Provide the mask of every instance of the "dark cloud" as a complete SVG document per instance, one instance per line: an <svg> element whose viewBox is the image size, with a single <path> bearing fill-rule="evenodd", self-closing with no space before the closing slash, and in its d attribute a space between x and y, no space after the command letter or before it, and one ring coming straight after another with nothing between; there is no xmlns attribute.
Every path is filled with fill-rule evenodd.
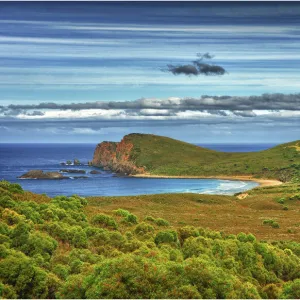
<svg viewBox="0 0 300 300"><path fill-rule="evenodd" d="M175 75L181 74L190 75L199 75L199 72L197 68L193 65L181 65L175 66L170 64L168 65L167 66L167 70Z"/></svg>
<svg viewBox="0 0 300 300"><path fill-rule="evenodd" d="M196 76L200 75L211 76L223 75L227 72L226 71L223 67L216 65L204 63L203 60L207 59L211 59L215 56L213 56L208 53L202 54L198 53L197 55L199 59L192 62L192 64L188 64L176 65L168 64L166 69L162 69L162 71L170 72L175 75L183 74L189 76L193 75Z"/></svg>
<svg viewBox="0 0 300 300"><path fill-rule="evenodd" d="M224 68L220 66L216 65L211 65L197 62L196 64L198 68L198 74L202 74L208 76L220 75L224 75L226 72Z"/></svg>

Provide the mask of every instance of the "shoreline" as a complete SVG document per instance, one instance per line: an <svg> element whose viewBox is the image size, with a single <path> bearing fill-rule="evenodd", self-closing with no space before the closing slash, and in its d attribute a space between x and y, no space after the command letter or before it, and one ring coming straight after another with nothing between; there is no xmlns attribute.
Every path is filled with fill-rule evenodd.
<svg viewBox="0 0 300 300"><path fill-rule="evenodd" d="M258 183L260 187L273 186L277 186L282 184L284 183L280 181L275 179L260 179L254 178L250 176L242 176L244 175L238 176L179 176L160 175L144 174L137 174L135 175L131 175L128 177L143 178L159 178L164 179L162 178L169 179L222 179L226 180L245 181L253 181Z"/></svg>

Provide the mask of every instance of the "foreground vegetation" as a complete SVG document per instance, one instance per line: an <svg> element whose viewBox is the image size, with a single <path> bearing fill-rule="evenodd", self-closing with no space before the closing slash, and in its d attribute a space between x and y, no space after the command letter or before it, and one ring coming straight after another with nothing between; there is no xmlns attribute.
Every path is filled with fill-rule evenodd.
<svg viewBox="0 0 300 300"><path fill-rule="evenodd" d="M171 225L171 219L166 220L156 216L134 214L125 209L128 204L140 198L111 197L86 199L78 196L59 196L51 199L44 195L38 195L23 191L19 185L1 181L0 189L0 297L5 298L280 298L300 298L300 244L296 241L263 242L256 239L254 235L247 233L232 234L216 231L197 226ZM233 203L235 197L194 195L193 201L198 204L218 206L222 202ZM167 198L175 195L163 195L148 201L149 209L152 204L163 205ZM288 186L288 195L295 198L283 201L300 202L297 198L298 186ZM266 189L257 189L250 192L249 199L257 195L274 191ZM119 208L111 209L112 203L119 204ZM273 230L277 229L265 224ZM286 213L290 212L282 209Z"/></svg>
<svg viewBox="0 0 300 300"><path fill-rule="evenodd" d="M214 176L247 175L264 178L273 178L286 182L300 177L300 140L280 145L264 151L243 153L229 153L211 150L166 137L148 134L129 134L123 138L123 142L133 146L130 152L129 160L137 166L144 168L146 172L157 175L180 176ZM117 157L121 154L117 153Z"/></svg>

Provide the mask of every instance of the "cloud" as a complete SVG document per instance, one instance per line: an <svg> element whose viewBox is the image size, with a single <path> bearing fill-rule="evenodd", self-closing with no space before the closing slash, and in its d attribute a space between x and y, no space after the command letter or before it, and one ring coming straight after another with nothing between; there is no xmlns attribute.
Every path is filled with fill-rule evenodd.
<svg viewBox="0 0 300 300"><path fill-rule="evenodd" d="M167 110L171 113L188 110L195 111L209 110L210 111L222 111L226 110L234 112L242 116L241 112L246 115L250 116L249 112L253 110L281 110L300 111L300 93L288 94L272 93L274 94L265 94L258 96L212 96L204 95L198 98L189 97L181 98L172 97L167 99L143 98L132 101L102 101L79 103L60 104L51 102L45 102L37 104L13 104L6 106L1 106L2 114L13 116L23 111L27 111L27 116L30 112L32 116L37 115L37 110L49 115L55 115L50 111L72 111L95 110L96 113L105 113L105 110L113 111L117 114L124 110L139 112L144 112L141 110L156 110L153 114L161 114L165 115ZM160 113L157 110L161 111Z"/></svg>
<svg viewBox="0 0 300 300"><path fill-rule="evenodd" d="M224 75L226 72L224 68L220 66L204 63L203 60L207 59L211 59L215 56L213 56L208 53L202 54L198 53L197 55L199 59L192 62L192 64L178 65L176 65L168 64L166 69L162 69L162 71L166 72L170 72L175 75L183 74L189 76L193 75L195 76L202 75L209 76Z"/></svg>
<svg viewBox="0 0 300 300"><path fill-rule="evenodd" d="M234 115L244 117L254 117L257 115L252 111L233 111Z"/></svg>

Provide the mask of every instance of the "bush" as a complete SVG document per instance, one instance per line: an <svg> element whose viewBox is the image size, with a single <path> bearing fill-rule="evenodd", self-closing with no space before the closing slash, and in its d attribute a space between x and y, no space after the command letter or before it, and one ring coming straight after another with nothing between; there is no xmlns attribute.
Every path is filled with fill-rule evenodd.
<svg viewBox="0 0 300 300"><path fill-rule="evenodd" d="M271 226L273 228L278 228L280 227L278 223L275 221L271 219L267 219L263 221L263 224Z"/></svg>
<svg viewBox="0 0 300 300"><path fill-rule="evenodd" d="M157 218L155 221L155 223L159 226L169 226L169 222L161 218Z"/></svg>
<svg viewBox="0 0 300 300"><path fill-rule="evenodd" d="M157 245L163 243L176 243L178 241L178 237L176 231L170 230L166 230L168 231L161 231L156 234L155 238L155 242Z"/></svg>
<svg viewBox="0 0 300 300"><path fill-rule="evenodd" d="M285 198L281 198L276 201L280 204L284 204L285 202Z"/></svg>
<svg viewBox="0 0 300 300"><path fill-rule="evenodd" d="M280 227L278 223L276 222L274 222L271 224L272 228L279 228Z"/></svg>
<svg viewBox="0 0 300 300"><path fill-rule="evenodd" d="M59 277L63 280L66 280L67 276L68 278L69 272L69 268L67 266L60 264L56 264L53 269L53 272Z"/></svg>
<svg viewBox="0 0 300 300"><path fill-rule="evenodd" d="M199 230L191 226L186 226L178 229L178 233L179 239L181 244L183 244L186 239L190 237L196 237L200 235L199 232Z"/></svg>
<svg viewBox="0 0 300 300"><path fill-rule="evenodd" d="M281 298L288 299L300 299L300 279L297 279L292 282L288 282L284 284L283 291L281 295Z"/></svg>
<svg viewBox="0 0 300 300"><path fill-rule="evenodd" d="M133 215L134 214L131 214L127 215L124 219L125 221L129 223L136 224L138 223L138 219L137 216Z"/></svg>
<svg viewBox="0 0 300 300"><path fill-rule="evenodd" d="M143 235L154 232L154 227L149 224L148 224L144 222L143 222L139 224L138 224L134 230L135 234L139 235Z"/></svg>
<svg viewBox="0 0 300 300"><path fill-rule="evenodd" d="M118 209L113 211L117 216L127 217L130 213L129 211L122 209Z"/></svg>
<svg viewBox="0 0 300 300"><path fill-rule="evenodd" d="M102 214L96 214L92 219L92 223L95 225L102 225L109 228L116 229L118 228L116 221L110 216Z"/></svg>
<svg viewBox="0 0 300 300"><path fill-rule="evenodd" d="M151 216L147 216L143 219L146 221L155 222L155 218Z"/></svg>
<svg viewBox="0 0 300 300"><path fill-rule="evenodd" d="M267 295L266 296L265 298L270 299L278 299L280 295L281 291L280 287L276 286L278 285L273 284L269 284L267 285L263 288L263 292Z"/></svg>
<svg viewBox="0 0 300 300"><path fill-rule="evenodd" d="M296 194L292 196L288 199L293 200L300 200L300 194Z"/></svg>
<svg viewBox="0 0 300 300"><path fill-rule="evenodd" d="M13 184L10 184L9 189L8 188L9 192L19 194L23 194L24 192L21 186L21 185L15 183L11 183Z"/></svg>
<svg viewBox="0 0 300 300"><path fill-rule="evenodd" d="M265 219L263 222L263 224L268 224L269 225L273 224L274 221L271 219Z"/></svg>

